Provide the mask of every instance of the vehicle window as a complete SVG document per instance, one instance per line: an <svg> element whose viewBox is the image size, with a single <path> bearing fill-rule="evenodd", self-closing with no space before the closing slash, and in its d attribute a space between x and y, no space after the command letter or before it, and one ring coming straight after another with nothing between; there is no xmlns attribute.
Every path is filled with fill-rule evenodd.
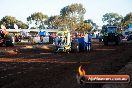
<svg viewBox="0 0 132 88"><path fill-rule="evenodd" d="M116 31L116 27L108 27L107 32L110 33L115 33Z"/></svg>

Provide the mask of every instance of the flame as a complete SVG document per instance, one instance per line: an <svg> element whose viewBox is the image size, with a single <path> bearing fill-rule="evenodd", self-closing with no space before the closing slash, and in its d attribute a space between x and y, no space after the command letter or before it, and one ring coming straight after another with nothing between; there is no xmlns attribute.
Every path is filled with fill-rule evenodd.
<svg viewBox="0 0 132 88"><path fill-rule="evenodd" d="M84 76L86 74L84 68L83 70L82 66L79 66L79 70L78 68L79 74L80 76Z"/></svg>

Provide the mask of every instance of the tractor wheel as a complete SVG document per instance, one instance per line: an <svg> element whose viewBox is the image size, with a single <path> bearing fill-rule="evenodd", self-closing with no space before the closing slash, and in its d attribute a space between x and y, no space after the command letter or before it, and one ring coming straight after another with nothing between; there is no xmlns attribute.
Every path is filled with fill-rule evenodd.
<svg viewBox="0 0 132 88"><path fill-rule="evenodd" d="M13 46L14 46L14 45L10 39L6 40L5 43L6 47Z"/></svg>
<svg viewBox="0 0 132 88"><path fill-rule="evenodd" d="M0 47L3 46L3 43L0 43Z"/></svg>
<svg viewBox="0 0 132 88"><path fill-rule="evenodd" d="M79 52L79 46L77 44L76 48L76 52Z"/></svg>
<svg viewBox="0 0 132 88"><path fill-rule="evenodd" d="M120 37L117 37L115 43L117 44L115 45L120 45L121 41Z"/></svg>
<svg viewBox="0 0 132 88"><path fill-rule="evenodd" d="M108 45L108 41L107 37L104 37L103 41L104 43L104 45Z"/></svg>
<svg viewBox="0 0 132 88"><path fill-rule="evenodd" d="M3 46L4 42L4 39L0 39L0 47Z"/></svg>
<svg viewBox="0 0 132 88"><path fill-rule="evenodd" d="M67 48L66 53L69 54L70 52L69 48L68 50Z"/></svg>

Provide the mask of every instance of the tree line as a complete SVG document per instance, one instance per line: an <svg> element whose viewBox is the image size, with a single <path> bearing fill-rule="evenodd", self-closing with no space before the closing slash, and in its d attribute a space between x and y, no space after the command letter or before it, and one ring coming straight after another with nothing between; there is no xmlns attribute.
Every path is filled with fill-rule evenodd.
<svg viewBox="0 0 132 88"><path fill-rule="evenodd" d="M107 13L103 15L102 21L107 23L106 25L114 25L114 26L119 26L119 27L122 27L123 29L126 29L128 27L129 24L132 24L132 12L129 13L127 14L127 13L125 17L122 16L123 16L116 13ZM105 26L105 25L104 26Z"/></svg>
<svg viewBox="0 0 132 88"><path fill-rule="evenodd" d="M32 28L37 28L42 29L47 28L51 28L55 29L60 28L67 28L71 31L75 31L84 32L91 31L91 29L95 29L99 26L90 19L84 20L84 14L86 13L86 9L84 8L82 4L75 3L64 7L60 10L60 14L58 15L48 17L48 15L44 14L41 12L36 12L32 14L27 17L27 23L25 23L21 21L16 19L15 17L11 16L7 16L3 17L0 21L0 25L4 25L6 28L10 28L14 26L15 23L18 27L19 28L24 29L28 29L31 24L35 26L31 27ZM124 17L120 15L117 13L107 13L103 15L102 20L105 24L106 25L115 25L120 26L126 28L128 24L132 23L132 12L129 13L125 15L127 16Z"/></svg>

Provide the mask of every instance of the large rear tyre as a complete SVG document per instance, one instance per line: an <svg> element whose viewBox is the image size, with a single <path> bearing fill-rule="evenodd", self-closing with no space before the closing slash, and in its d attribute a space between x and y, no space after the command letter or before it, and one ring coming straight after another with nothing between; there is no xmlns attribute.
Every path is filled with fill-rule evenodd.
<svg viewBox="0 0 132 88"><path fill-rule="evenodd" d="M14 45L10 39L8 40L6 40L5 43L6 47L9 47L12 46L10 47L14 46Z"/></svg>
<svg viewBox="0 0 132 88"><path fill-rule="evenodd" d="M120 45L121 41L120 37L117 37L115 43L117 44L115 45Z"/></svg>
<svg viewBox="0 0 132 88"><path fill-rule="evenodd" d="M108 45L108 41L107 37L104 37L103 41L104 45Z"/></svg>
<svg viewBox="0 0 132 88"><path fill-rule="evenodd" d="M0 43L0 47L3 46L3 43Z"/></svg>

